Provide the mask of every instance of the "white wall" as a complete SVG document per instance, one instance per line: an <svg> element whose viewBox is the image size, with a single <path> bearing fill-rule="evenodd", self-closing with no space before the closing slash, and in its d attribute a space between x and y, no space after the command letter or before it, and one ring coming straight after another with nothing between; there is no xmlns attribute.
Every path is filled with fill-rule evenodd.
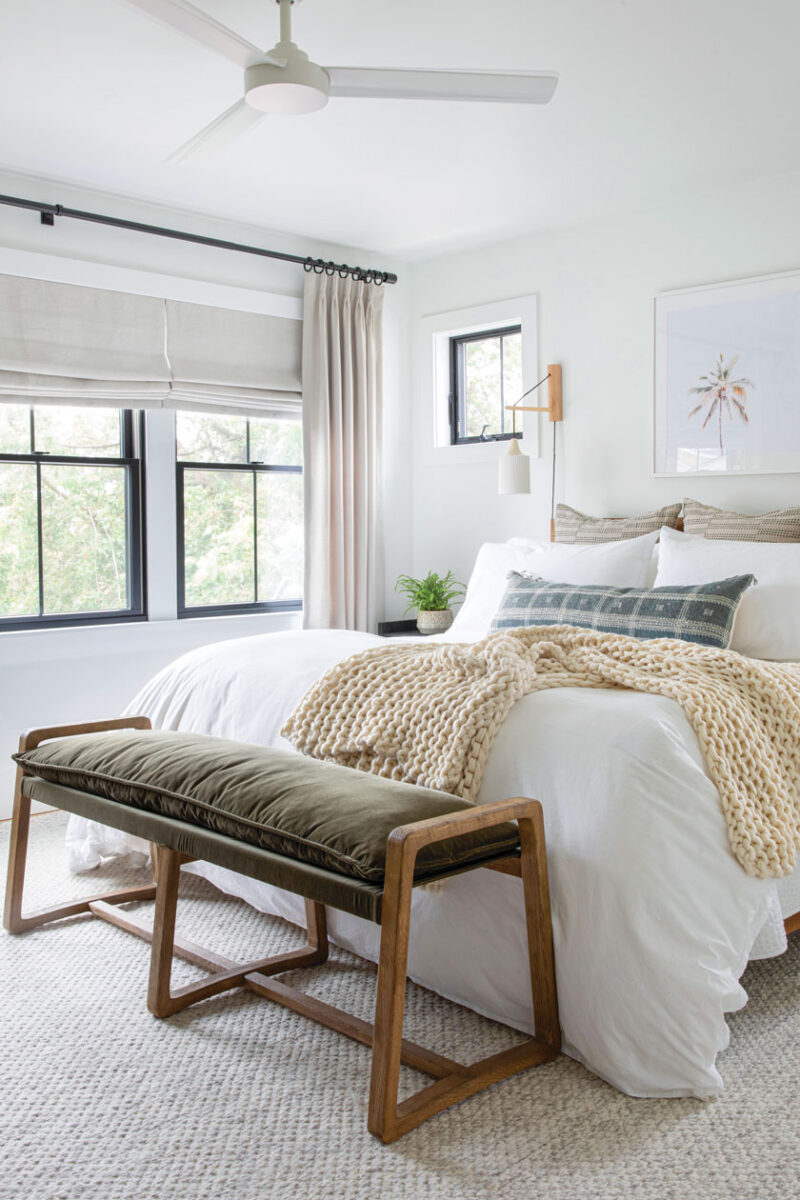
<svg viewBox="0 0 800 1200"><path fill-rule="evenodd" d="M268 615L188 620L152 620L148 623L0 634L0 819L10 812L13 767L8 758L21 730L32 725L116 715L153 673L181 653L205 643L285 628L300 623L297 614ZM299 266L58 218L53 228L40 225L38 213L0 207L0 247L84 262L106 264L119 271L120 289L124 290L126 268L301 298L305 274ZM296 253L402 272L402 267L370 252L290 236L22 176L0 173L0 192ZM398 573L409 568L411 531L409 520L411 479L408 473L410 426L401 406L407 394L403 278L396 287L386 287L386 414L384 422L385 512L383 545L379 548L390 589Z"/></svg>
<svg viewBox="0 0 800 1200"><path fill-rule="evenodd" d="M683 204L516 240L419 264L413 270L409 320L415 363L414 569L418 572L452 569L466 579L479 544L516 535L548 537L551 427L542 423L542 457L532 462L532 495L498 497L495 462L427 466L423 439L430 438L430 387L420 367L420 318L436 313L532 293L538 294L540 368L553 361L563 365L565 421L558 429L559 463L557 498L595 515L624 515L682 499L685 492L709 503L752 510L800 503L800 475L779 475L683 480L652 477L652 394L653 296L660 291L800 268L800 174L792 174L686 199Z"/></svg>

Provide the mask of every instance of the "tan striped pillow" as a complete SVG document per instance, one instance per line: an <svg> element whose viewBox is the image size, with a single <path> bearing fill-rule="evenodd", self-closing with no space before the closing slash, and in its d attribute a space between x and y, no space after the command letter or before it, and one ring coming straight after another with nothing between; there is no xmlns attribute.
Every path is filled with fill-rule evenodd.
<svg viewBox="0 0 800 1200"><path fill-rule="evenodd" d="M684 502L684 529L686 533L711 539L785 543L800 542L800 506L756 515L746 515L709 506L688 498Z"/></svg>
<svg viewBox="0 0 800 1200"><path fill-rule="evenodd" d="M564 504L558 504L555 517L555 542L570 544L592 544L631 539L657 530L665 525L676 528L681 505L676 503L632 518L597 518L588 516Z"/></svg>

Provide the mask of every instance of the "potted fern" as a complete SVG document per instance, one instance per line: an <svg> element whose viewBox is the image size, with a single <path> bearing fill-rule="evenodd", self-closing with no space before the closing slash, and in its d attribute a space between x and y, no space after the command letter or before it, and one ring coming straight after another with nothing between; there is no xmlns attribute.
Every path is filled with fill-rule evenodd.
<svg viewBox="0 0 800 1200"><path fill-rule="evenodd" d="M411 609L417 609L417 629L424 634L444 633L454 621L450 604L464 595L464 586L454 578L452 571L448 571L443 578L435 572L430 572L422 579L415 579L407 575L401 575L396 582L395 591L403 593L409 602L407 612Z"/></svg>

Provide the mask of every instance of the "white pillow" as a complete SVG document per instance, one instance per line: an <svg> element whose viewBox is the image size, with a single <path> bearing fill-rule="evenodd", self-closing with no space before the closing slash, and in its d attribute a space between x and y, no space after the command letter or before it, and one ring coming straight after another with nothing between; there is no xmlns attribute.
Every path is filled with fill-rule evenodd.
<svg viewBox="0 0 800 1200"><path fill-rule="evenodd" d="M664 528L661 532L658 570L655 586L677 586L712 582L752 572L758 582L743 595L734 626L730 648L751 657L787 661L800 660L800 543L776 543L711 539Z"/></svg>
<svg viewBox="0 0 800 1200"><path fill-rule="evenodd" d="M526 570L535 569L541 578L551 582L619 587L647 587L653 557L660 531L656 530L637 537L596 544L568 544L512 538L507 544L522 549L530 556Z"/></svg>
<svg viewBox="0 0 800 1200"><path fill-rule="evenodd" d="M643 587L647 585L648 569L659 531L635 538L593 545L576 545L513 539L506 543L485 543L480 549L469 581L465 599L448 634L449 638L487 636L506 589L508 574L513 570L527 572L549 581L571 584L594 584L621 587Z"/></svg>

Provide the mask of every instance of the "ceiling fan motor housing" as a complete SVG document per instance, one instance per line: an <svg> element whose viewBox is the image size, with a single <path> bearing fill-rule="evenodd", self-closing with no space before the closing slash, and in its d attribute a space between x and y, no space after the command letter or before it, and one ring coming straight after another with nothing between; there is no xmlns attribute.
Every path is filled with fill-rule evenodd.
<svg viewBox="0 0 800 1200"><path fill-rule="evenodd" d="M286 60L286 66L278 66L269 62L253 64L245 69L245 98L252 107L264 112L277 115L300 115L323 108L329 101L330 78L323 68L311 62L305 54L294 46L279 44L273 52Z"/></svg>

